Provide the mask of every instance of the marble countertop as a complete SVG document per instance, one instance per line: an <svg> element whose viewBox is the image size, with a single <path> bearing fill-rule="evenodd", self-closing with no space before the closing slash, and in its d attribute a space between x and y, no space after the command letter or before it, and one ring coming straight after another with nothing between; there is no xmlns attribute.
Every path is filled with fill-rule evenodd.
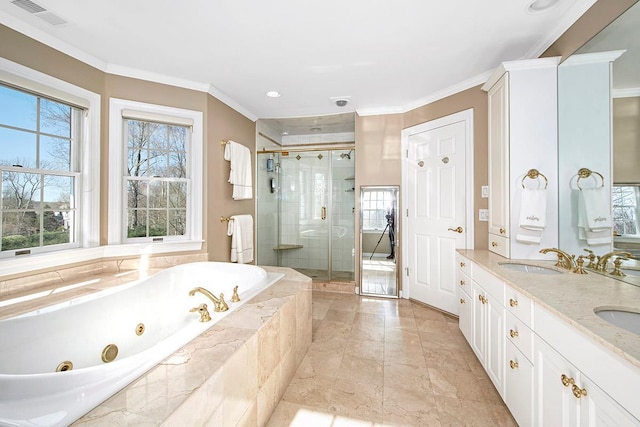
<svg viewBox="0 0 640 427"><path fill-rule="evenodd" d="M487 250L458 250L459 253L501 279L516 290L529 297L538 304L573 326L596 342L620 356L636 367L640 369L640 336L613 325L597 316L594 311L595 308L605 308L624 309L628 311L640 312L640 287L592 272L585 274L578 274L554 266L555 261L522 260L506 259ZM499 265L501 263L524 263L552 268L562 272L562 274L545 275L518 271L505 268Z"/></svg>

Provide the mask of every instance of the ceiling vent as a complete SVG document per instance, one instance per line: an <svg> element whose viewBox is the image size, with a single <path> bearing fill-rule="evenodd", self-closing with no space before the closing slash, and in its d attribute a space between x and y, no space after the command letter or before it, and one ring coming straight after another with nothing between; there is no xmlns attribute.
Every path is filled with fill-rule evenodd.
<svg viewBox="0 0 640 427"><path fill-rule="evenodd" d="M11 3L20 8L34 15L43 20L51 25L56 26L62 25L68 22L34 2L30 0L12 0Z"/></svg>

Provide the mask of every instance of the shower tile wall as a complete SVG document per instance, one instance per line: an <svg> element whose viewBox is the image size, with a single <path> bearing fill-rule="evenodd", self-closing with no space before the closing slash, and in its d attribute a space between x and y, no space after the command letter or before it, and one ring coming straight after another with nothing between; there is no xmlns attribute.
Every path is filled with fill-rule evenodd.
<svg viewBox="0 0 640 427"><path fill-rule="evenodd" d="M350 159L339 157L340 152L333 152L332 175L333 181L332 190L333 196L332 200L333 204L332 255L332 271L350 272L354 272L354 230L355 186L354 166L355 164L355 152L351 152Z"/></svg>

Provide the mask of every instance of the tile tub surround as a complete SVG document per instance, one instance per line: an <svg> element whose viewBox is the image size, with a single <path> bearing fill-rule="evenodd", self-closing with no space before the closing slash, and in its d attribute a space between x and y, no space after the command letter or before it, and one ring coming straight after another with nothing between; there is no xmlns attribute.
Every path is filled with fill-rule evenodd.
<svg viewBox="0 0 640 427"><path fill-rule="evenodd" d="M264 267L266 271L285 273L284 278L246 303L237 311L226 317L217 324L79 420L73 425L202 425L231 426L237 425L256 426L265 424L311 344L311 279L287 268Z"/></svg>
<svg viewBox="0 0 640 427"><path fill-rule="evenodd" d="M484 250L458 250L459 253L506 282L516 290L533 299L538 304L568 323L596 342L640 369L640 336L614 326L597 316L593 310L597 307L609 307L616 308L626 307L640 310L640 287L639 287L591 272L587 274L576 274L564 269L554 267L555 261L509 260ZM554 268L564 273L557 275L541 275L521 272L504 268L497 263L520 262Z"/></svg>

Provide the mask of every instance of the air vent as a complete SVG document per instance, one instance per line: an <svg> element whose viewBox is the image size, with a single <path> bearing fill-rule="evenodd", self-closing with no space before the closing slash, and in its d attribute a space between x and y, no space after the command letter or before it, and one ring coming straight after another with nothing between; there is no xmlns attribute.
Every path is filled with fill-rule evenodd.
<svg viewBox="0 0 640 427"><path fill-rule="evenodd" d="M53 26L57 26L62 25L68 23L64 19L60 17L49 11L43 7L30 0L12 0L11 3L32 14L43 20Z"/></svg>
<svg viewBox="0 0 640 427"><path fill-rule="evenodd" d="M46 11L46 9L39 5L29 0L15 0L11 1L11 3L17 6L30 13L37 13Z"/></svg>

